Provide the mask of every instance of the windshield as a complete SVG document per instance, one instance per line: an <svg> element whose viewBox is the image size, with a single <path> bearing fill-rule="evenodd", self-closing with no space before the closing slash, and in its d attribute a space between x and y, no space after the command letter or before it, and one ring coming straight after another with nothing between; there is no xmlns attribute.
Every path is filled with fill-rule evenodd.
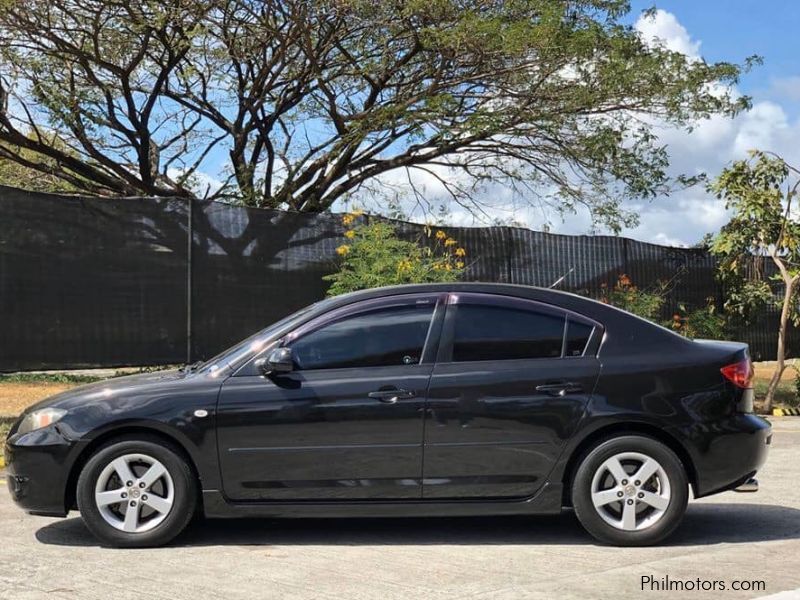
<svg viewBox="0 0 800 600"><path fill-rule="evenodd" d="M327 301L322 301L308 306L278 321L204 362L200 368L204 371L213 371L226 366L234 368L242 362L265 348L268 342L283 330L289 331L302 321L308 314L324 305Z"/></svg>

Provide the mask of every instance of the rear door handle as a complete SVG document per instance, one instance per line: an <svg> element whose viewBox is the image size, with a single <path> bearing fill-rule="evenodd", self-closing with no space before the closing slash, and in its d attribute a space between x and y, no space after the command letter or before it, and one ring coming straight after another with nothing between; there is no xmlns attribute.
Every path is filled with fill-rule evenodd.
<svg viewBox="0 0 800 600"><path fill-rule="evenodd" d="M415 397L415 392L401 389L389 389L385 390L381 390L369 392L368 397L373 399L377 399L382 402L391 404L395 403L400 399L406 399Z"/></svg>
<svg viewBox="0 0 800 600"><path fill-rule="evenodd" d="M554 396L560 396L562 397L569 393L575 393L583 391L581 384L573 382L560 382L556 383L552 383L539 385L535 388L537 392L542 392Z"/></svg>

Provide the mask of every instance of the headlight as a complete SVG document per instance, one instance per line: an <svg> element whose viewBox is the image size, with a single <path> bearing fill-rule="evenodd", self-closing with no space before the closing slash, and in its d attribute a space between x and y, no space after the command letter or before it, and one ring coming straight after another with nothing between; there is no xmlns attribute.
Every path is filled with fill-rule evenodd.
<svg viewBox="0 0 800 600"><path fill-rule="evenodd" d="M55 408L43 408L32 412L26 415L21 422L16 433L23 434L45 427L58 421L65 415L67 410Z"/></svg>

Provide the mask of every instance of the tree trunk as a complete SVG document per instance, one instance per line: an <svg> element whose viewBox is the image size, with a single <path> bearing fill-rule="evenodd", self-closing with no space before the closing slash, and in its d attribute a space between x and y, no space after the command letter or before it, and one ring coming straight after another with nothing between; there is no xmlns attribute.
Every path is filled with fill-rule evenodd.
<svg viewBox="0 0 800 600"><path fill-rule="evenodd" d="M788 278L784 277L785 289L784 298L781 310L776 357L776 368L770 380L766 395L764 407L765 412L771 413L776 389L786 368L785 359L785 353L786 335L791 307L791 301L796 281L794 277Z"/></svg>

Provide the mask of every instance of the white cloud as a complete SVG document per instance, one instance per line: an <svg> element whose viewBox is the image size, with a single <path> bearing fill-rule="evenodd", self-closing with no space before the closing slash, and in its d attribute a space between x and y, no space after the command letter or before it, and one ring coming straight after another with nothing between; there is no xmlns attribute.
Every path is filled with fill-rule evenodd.
<svg viewBox="0 0 800 600"><path fill-rule="evenodd" d="M651 43L660 44L675 52L679 52L693 58L699 58L701 42L692 39L685 28L673 14L659 8L654 14L640 16L635 25L643 39Z"/></svg>

